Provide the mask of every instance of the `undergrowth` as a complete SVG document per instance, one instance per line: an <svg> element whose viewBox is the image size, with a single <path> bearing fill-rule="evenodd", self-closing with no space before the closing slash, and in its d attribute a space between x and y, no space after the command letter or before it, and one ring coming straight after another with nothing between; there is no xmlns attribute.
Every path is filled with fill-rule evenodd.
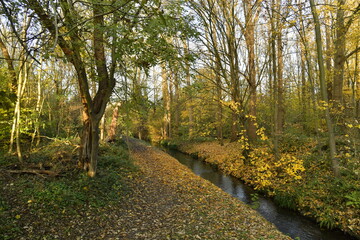
<svg viewBox="0 0 360 240"><path fill-rule="evenodd" d="M58 177L52 177L24 174L8 174L1 176L1 188L4 194L0 198L0 234L5 239L15 239L22 233L19 229L19 221L23 218L29 217L29 215L46 215L55 218L59 215L75 215L90 208L95 209L104 207L120 201L122 197L130 193L130 188L127 180L129 176L136 173L137 169L129 157L125 144L120 142L116 142L111 144L104 144L100 146L100 155L98 161L98 167L97 176L93 178L89 178L82 170L77 168L76 146L57 141L42 147L28 154L26 161L23 165L31 167L35 165L59 173ZM10 157L4 157L0 159L0 168L6 170L12 167L16 167L16 160Z"/></svg>

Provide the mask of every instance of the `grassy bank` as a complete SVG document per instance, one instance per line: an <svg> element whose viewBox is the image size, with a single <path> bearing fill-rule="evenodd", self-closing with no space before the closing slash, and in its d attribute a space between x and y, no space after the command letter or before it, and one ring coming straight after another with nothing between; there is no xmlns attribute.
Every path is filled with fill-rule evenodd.
<svg viewBox="0 0 360 240"><path fill-rule="evenodd" d="M319 222L322 227L331 228L338 228L360 238L360 181L358 173L357 159L352 158L346 146L343 146L343 155L349 157L341 159L342 167L340 178L334 178L329 164L326 158L325 146L320 146L314 141L307 139L296 139L283 144L280 157L276 159L269 145L263 144L248 146L241 141L231 143L227 142L222 146L215 141L193 141L189 142L175 141L169 143L172 147L176 147L181 151L198 157L215 166L227 174L240 178L248 184L274 198L279 205L300 211L303 215L311 217Z"/></svg>

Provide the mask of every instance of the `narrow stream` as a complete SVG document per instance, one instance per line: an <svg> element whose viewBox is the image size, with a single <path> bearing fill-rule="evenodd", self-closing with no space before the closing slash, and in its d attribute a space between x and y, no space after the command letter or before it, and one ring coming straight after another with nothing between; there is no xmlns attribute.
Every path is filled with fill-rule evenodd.
<svg viewBox="0 0 360 240"><path fill-rule="evenodd" d="M333 230L323 230L313 221L305 217L304 217L293 211L278 207L274 203L271 199L261 196L259 196L257 203L259 207L256 209L262 216L275 225L280 231L294 239L307 240L354 240L356 239L343 233L344 232ZM197 175L211 182L226 192L239 199L247 204L253 204L251 197L256 192L234 177L228 176L215 169L211 166L202 161L194 159L190 156L174 150L166 150L169 154L175 158L181 163L189 168Z"/></svg>

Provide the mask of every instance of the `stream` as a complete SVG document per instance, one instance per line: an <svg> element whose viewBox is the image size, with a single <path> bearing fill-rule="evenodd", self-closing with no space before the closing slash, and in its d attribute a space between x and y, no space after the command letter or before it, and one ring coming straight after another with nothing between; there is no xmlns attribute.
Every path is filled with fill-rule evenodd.
<svg viewBox="0 0 360 240"><path fill-rule="evenodd" d="M356 239L338 230L331 230L321 229L320 226L313 221L307 218L302 216L297 212L282 208L278 206L269 198L259 195L255 203L252 199L256 192L238 179L224 174L210 165L200 160L195 159L190 156L175 150L167 150L167 152L181 163L189 168L197 175L211 182L223 190L247 204L252 205L256 204L257 208L256 209L262 216L275 225L280 231L294 239L307 240L356 240Z"/></svg>

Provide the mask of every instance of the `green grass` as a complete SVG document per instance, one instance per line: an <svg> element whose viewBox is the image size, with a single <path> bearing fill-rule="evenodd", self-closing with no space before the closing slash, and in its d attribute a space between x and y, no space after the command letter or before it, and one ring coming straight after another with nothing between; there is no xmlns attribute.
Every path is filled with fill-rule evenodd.
<svg viewBox="0 0 360 240"><path fill-rule="evenodd" d="M276 195L274 196L274 200L279 206L290 209L295 210L296 210L297 204L297 198L296 193L295 191L290 193L289 192L281 191L276 191Z"/></svg>

